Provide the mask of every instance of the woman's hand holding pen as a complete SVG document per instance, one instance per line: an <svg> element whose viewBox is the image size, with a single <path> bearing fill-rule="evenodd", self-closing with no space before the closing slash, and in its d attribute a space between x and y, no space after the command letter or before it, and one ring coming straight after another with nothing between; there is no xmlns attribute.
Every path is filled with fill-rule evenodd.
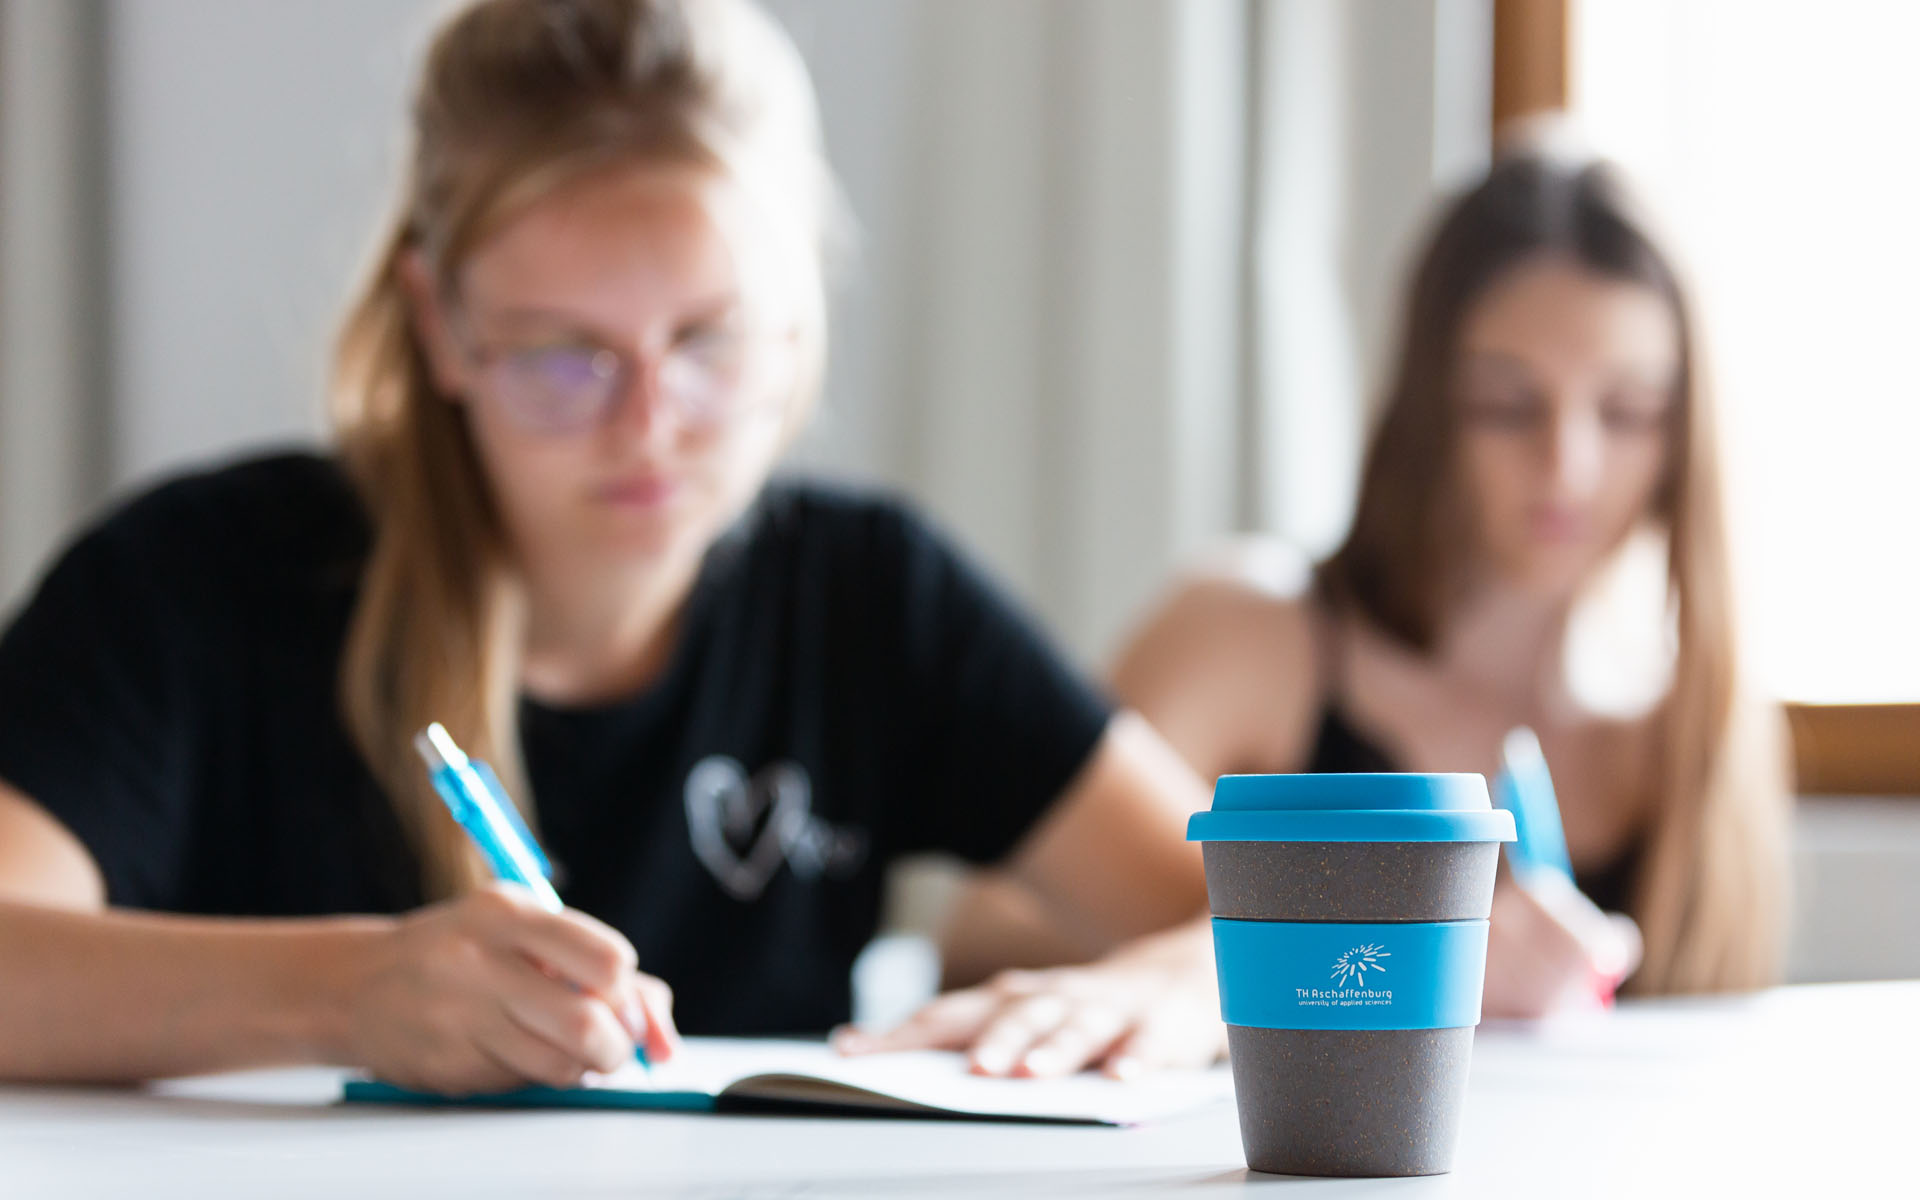
<svg viewBox="0 0 1920 1200"><path fill-rule="evenodd" d="M1537 872L1522 885L1503 870L1495 890L1490 922L1483 1010L1485 1017L1534 1019L1562 1011L1608 1006L1617 987L1639 966L1643 946L1637 926L1626 915L1604 913L1563 876L1553 872Z"/></svg>
<svg viewBox="0 0 1920 1200"><path fill-rule="evenodd" d="M631 1061L638 1043L655 1062L671 1057L678 1045L667 984L636 971L634 949L620 933L579 911L546 912L526 890L511 885L495 885L402 917L366 940L345 980L343 1058L399 1086L453 1095L502 1090L531 1083L571 1087L588 1071L610 1072Z"/></svg>

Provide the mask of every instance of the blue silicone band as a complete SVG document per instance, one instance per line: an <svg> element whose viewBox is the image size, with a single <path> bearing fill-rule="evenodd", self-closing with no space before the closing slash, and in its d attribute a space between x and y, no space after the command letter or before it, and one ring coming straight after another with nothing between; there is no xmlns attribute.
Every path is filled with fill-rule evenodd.
<svg viewBox="0 0 1920 1200"><path fill-rule="evenodd" d="M1454 1028L1479 1024L1488 929L1487 920L1422 923L1337 923L1260 921L1214 918L1213 925L1223 1020L1232 1025L1280 1029L1321 1030L1392 1030Z"/></svg>

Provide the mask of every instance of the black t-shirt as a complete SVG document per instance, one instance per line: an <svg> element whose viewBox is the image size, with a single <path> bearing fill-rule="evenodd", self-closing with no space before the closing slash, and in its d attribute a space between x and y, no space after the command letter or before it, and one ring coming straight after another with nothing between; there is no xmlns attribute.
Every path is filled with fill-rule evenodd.
<svg viewBox="0 0 1920 1200"><path fill-rule="evenodd" d="M673 984L684 1030L697 1033L816 1032L850 1016L850 964L877 927L884 867L902 854L939 849L983 863L1004 857L1087 761L1110 713L1014 608L927 526L895 501L815 485L774 483L707 556L665 674L638 696L602 707L562 708L522 700L522 742L540 828L566 901L619 927L636 945L642 967ZM386 798L351 746L338 712L338 659L370 538L366 515L340 468L329 459L287 454L172 481L120 509L68 550L0 642L0 777L44 805L90 848L115 906L204 914L287 915L400 911L420 903L415 861Z"/></svg>

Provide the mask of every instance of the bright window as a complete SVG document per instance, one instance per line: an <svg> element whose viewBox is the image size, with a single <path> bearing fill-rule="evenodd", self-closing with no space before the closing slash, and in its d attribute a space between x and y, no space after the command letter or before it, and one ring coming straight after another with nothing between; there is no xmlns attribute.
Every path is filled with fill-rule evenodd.
<svg viewBox="0 0 1920 1200"><path fill-rule="evenodd" d="M1574 8L1572 106L1597 148L1632 169L1670 220L1697 285L1727 440L1741 607L1763 682L1785 698L1811 701L1920 700L1920 327L1920 74L1912 66L1920 35L1920 3L1859 0L1822 4L1733 0L1587 0Z"/></svg>

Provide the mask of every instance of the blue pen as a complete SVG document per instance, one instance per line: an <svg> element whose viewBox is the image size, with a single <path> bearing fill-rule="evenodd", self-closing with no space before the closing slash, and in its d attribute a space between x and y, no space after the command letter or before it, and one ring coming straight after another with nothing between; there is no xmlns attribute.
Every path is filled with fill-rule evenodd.
<svg viewBox="0 0 1920 1200"><path fill-rule="evenodd" d="M1518 840L1507 844L1510 865L1519 879L1542 871L1560 874L1571 884L1573 875L1553 782L1536 735L1529 728L1521 727L1511 730L1503 742L1502 767L1494 782L1495 803L1513 814Z"/></svg>
<svg viewBox="0 0 1920 1200"><path fill-rule="evenodd" d="M559 913L565 906L549 880L550 865L487 765L471 759L455 744L443 726L435 721L415 737L414 745L429 770L432 784L458 822L486 857L496 877L528 888L542 908ZM643 1048L636 1046L636 1059L644 1066L649 1065Z"/></svg>
<svg viewBox="0 0 1920 1200"><path fill-rule="evenodd" d="M542 907L553 913L563 910L563 902L547 878L545 860L531 847L531 841L508 815L498 797L475 763L456 744L437 721L416 736L414 745L430 771L431 782L461 827L469 834L488 861L496 877L528 888Z"/></svg>
<svg viewBox="0 0 1920 1200"><path fill-rule="evenodd" d="M1503 743L1502 767L1494 782L1494 803L1512 813L1518 838L1505 847L1515 879L1525 886L1531 880L1545 882L1542 877L1558 877L1568 889L1577 890L1552 778L1536 735L1530 728L1519 727L1509 732ZM1595 998L1604 1007L1611 1007L1622 977L1596 973L1592 981Z"/></svg>

